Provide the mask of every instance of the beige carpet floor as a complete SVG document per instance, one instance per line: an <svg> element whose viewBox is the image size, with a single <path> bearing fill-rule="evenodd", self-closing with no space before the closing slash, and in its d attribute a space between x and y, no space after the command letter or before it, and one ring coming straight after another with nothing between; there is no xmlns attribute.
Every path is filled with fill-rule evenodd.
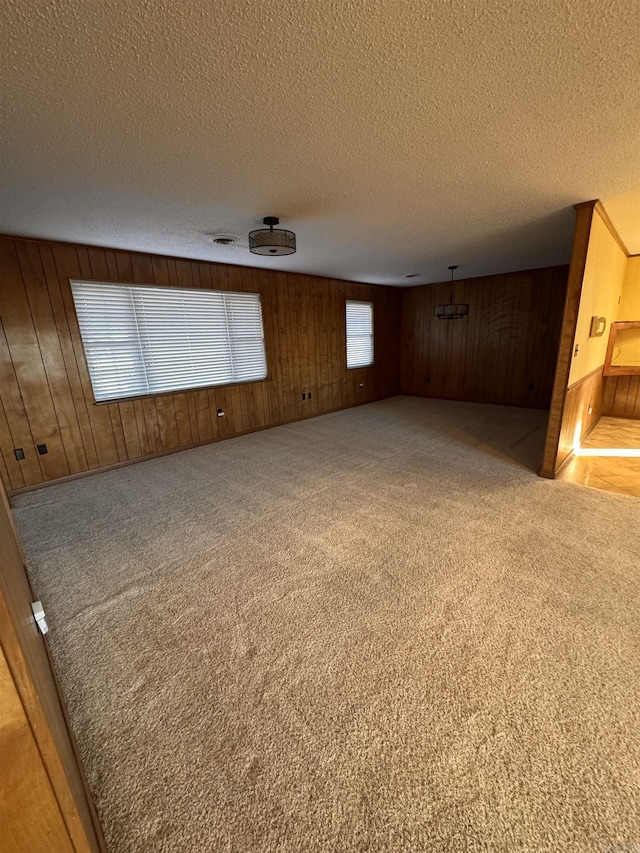
<svg viewBox="0 0 640 853"><path fill-rule="evenodd" d="M52 648L111 853L206 851L310 851L630 851L640 849L640 700L639 611L640 501L537 477L546 413L400 397L32 492L16 498L16 514L36 586L50 616Z"/></svg>

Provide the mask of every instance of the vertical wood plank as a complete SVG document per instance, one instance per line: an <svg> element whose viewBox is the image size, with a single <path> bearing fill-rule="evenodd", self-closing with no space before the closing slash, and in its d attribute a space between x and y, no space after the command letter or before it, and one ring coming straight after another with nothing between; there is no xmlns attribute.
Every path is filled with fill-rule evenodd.
<svg viewBox="0 0 640 853"><path fill-rule="evenodd" d="M197 442L197 435L193 434L189 412L189 408L186 394L182 393L173 396L177 430L179 439L179 446L184 447Z"/></svg>
<svg viewBox="0 0 640 853"><path fill-rule="evenodd" d="M53 249L53 257L57 274L60 294L65 311L70 339L74 352L77 369L79 374L83 397L85 402L92 442L96 453L96 467L111 465L118 461L118 454L109 411L105 406L94 405L94 397L74 306L69 280L82 277L76 250L71 246L54 244ZM85 449L89 458L89 441L84 441Z"/></svg>
<svg viewBox="0 0 640 853"><path fill-rule="evenodd" d="M6 489L18 489L30 484L26 481L20 461L16 460L13 450L14 447L19 446L11 432L2 399L2 394L0 394L0 447L2 455L2 476ZM4 332L0 326L0 359L2 356L1 345L4 340ZM41 473L38 466L37 476L41 478ZM4 373L0 368L0 379ZM34 482L41 482L37 478Z"/></svg>
<svg viewBox="0 0 640 853"><path fill-rule="evenodd" d="M2 389L5 411L11 427L13 419L25 440L30 434L31 439L24 448L29 461L23 468L34 478L33 482L64 476L70 472L41 352L22 277L15 242L0 239L0 316L4 332L3 361L6 366L3 377ZM36 443L46 443L49 452L32 461L37 454ZM28 424L28 430L23 422L24 417Z"/></svg>
<svg viewBox="0 0 640 853"><path fill-rule="evenodd" d="M29 285L26 292L36 337L38 343L67 464L68 473L72 474L87 470L88 465L82 439L80 427L57 329L40 255L37 244L33 242L16 241L16 249L23 280L28 281Z"/></svg>
<svg viewBox="0 0 640 853"><path fill-rule="evenodd" d="M177 449L180 445L173 394L155 398L156 408L161 445L163 450L168 450Z"/></svg>
<svg viewBox="0 0 640 853"><path fill-rule="evenodd" d="M127 450L126 441L120 411L118 404L109 404L108 408L111 421L114 438L116 445L119 461L123 462L128 460L129 456Z"/></svg>
<svg viewBox="0 0 640 853"><path fill-rule="evenodd" d="M40 244L39 251L53 313L53 320L59 340L81 436L82 448L89 470L99 466L98 457L91 427L87 401L85 395L64 302L53 252L50 245Z"/></svg>
<svg viewBox="0 0 640 853"><path fill-rule="evenodd" d="M131 254L131 260L132 282L142 284L154 284L154 272L150 256L139 254Z"/></svg>
<svg viewBox="0 0 640 853"><path fill-rule="evenodd" d="M105 251L101 249L88 249L88 255L91 273L90 278L99 281L106 281L109 277L109 272L107 264L106 255Z"/></svg>
<svg viewBox="0 0 640 853"><path fill-rule="evenodd" d="M133 410L139 439L140 443L141 455L148 455L153 452L150 443L144 413L144 401L140 399L133 400Z"/></svg>
<svg viewBox="0 0 640 853"><path fill-rule="evenodd" d="M149 447L149 453L159 453L163 450L161 439L156 408L156 403L154 398L146 398L141 401L146 431Z"/></svg>
<svg viewBox="0 0 640 853"><path fill-rule="evenodd" d="M142 450L134 406L132 401L117 403L126 448L127 458L131 460L142 456Z"/></svg>

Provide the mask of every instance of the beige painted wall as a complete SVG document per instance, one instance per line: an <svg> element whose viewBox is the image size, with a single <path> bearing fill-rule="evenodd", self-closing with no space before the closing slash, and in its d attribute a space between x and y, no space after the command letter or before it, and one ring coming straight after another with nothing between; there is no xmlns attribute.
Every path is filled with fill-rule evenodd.
<svg viewBox="0 0 640 853"><path fill-rule="evenodd" d="M627 262L627 257L614 238L596 208L594 214L590 235L576 331L573 349L578 345L579 353L572 358L569 379L569 387L586 376L604 363L611 323L617 320ZM589 338L591 319L593 315L606 317L607 323L604 336Z"/></svg>
<svg viewBox="0 0 640 853"><path fill-rule="evenodd" d="M617 320L621 321L628 320L640 320L640 256L636 255L628 258L626 266L626 272L623 284L621 299L617 316Z"/></svg>

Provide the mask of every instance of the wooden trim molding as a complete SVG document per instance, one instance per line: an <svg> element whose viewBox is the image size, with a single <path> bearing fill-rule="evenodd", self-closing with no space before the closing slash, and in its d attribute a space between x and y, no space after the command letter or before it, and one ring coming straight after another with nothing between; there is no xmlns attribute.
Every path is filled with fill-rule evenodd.
<svg viewBox="0 0 640 853"><path fill-rule="evenodd" d="M569 392L573 390L582 384L595 375L603 373L603 365L599 365L599 366L583 377L570 385L567 390Z"/></svg>
<svg viewBox="0 0 640 853"><path fill-rule="evenodd" d="M595 199L589 201L578 203L574 205L574 209L578 211L582 209L595 209L601 217L608 230L623 252L628 257L632 257L613 224L602 203L599 199Z"/></svg>
<svg viewBox="0 0 640 853"><path fill-rule="evenodd" d="M602 203L598 200L595 205L595 209L599 214L607 227L611 235L617 243L628 259L629 256L629 252L625 244L621 238L607 213Z"/></svg>
<svg viewBox="0 0 640 853"><path fill-rule="evenodd" d="M640 321L618 321L611 324L608 344L605 358L604 371L604 376L609 376L640 375L640 365L619 365L617 366L612 364L613 354L618 332L622 330L631 329L636 329L640 330Z"/></svg>
<svg viewBox="0 0 640 853"><path fill-rule="evenodd" d="M608 418L617 418L623 420L640 420L640 413L628 413L605 412L602 414Z"/></svg>

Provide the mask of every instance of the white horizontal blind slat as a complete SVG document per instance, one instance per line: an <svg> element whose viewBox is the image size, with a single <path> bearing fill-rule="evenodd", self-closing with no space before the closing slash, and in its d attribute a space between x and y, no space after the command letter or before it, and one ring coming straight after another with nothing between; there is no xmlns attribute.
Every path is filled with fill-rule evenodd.
<svg viewBox="0 0 640 853"><path fill-rule="evenodd" d="M72 281L72 290L95 397L99 401L206 386L264 379L267 374L260 296L256 293L238 293L145 286L115 285L104 283Z"/></svg>
<svg viewBox="0 0 640 853"><path fill-rule="evenodd" d="M346 300L346 331L347 353L347 368L368 366L373 364L374 356L373 333L373 304L369 302L353 301Z"/></svg>
<svg viewBox="0 0 640 853"><path fill-rule="evenodd" d="M142 360L140 340L134 317L130 289L114 285L72 282L72 290L87 362L96 400L103 400L121 396L135 396L147 393L147 384Z"/></svg>

